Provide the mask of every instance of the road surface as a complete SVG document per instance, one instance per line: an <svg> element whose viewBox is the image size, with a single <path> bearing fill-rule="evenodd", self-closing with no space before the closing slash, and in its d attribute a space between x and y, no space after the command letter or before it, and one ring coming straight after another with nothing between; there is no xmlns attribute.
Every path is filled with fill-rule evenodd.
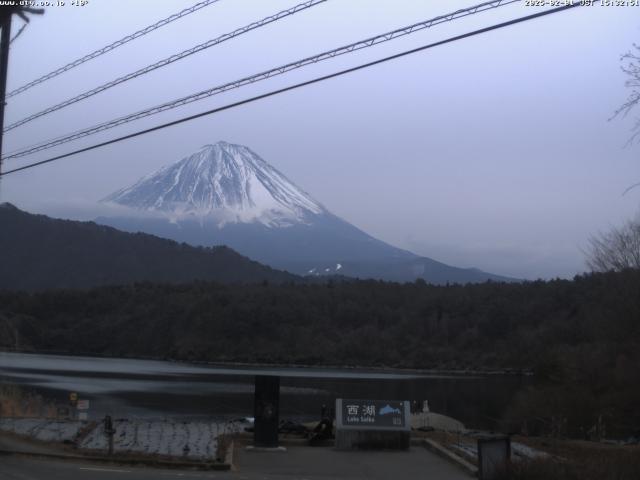
<svg viewBox="0 0 640 480"><path fill-rule="evenodd" d="M32 457L4 455L0 457L0 480L165 480L177 479L262 480L323 480L334 479L353 480L401 478L406 479L436 478L440 480L469 480L469 476L460 469L421 447L414 447L408 452L339 452L330 448L290 447L286 453L274 453L237 451L234 471L202 471L146 468L62 460L41 459Z"/></svg>

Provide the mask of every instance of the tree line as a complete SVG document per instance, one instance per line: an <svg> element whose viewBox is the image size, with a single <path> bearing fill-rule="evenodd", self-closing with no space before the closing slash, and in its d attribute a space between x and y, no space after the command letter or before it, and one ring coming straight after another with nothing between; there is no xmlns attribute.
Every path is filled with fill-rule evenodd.
<svg viewBox="0 0 640 480"><path fill-rule="evenodd" d="M375 281L330 281L326 284L234 285L200 282L181 285L142 283L126 286L100 287L84 291L60 290L33 293L0 291L0 348L123 356L203 361L322 365L386 366L390 367L486 370L491 369L534 370L538 384L521 397L510 413L515 419L528 415L567 414L585 424L602 414L614 416L640 428L640 373L640 270L629 270L578 276L571 280L536 281L517 284L488 283L471 285L432 286L420 281L404 284Z"/></svg>

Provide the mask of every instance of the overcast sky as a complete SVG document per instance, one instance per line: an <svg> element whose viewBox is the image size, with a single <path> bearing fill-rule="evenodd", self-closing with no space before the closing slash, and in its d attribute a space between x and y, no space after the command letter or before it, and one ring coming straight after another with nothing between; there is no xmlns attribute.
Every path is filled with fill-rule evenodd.
<svg viewBox="0 0 640 480"><path fill-rule="evenodd" d="M588 236L634 216L640 203L640 187L623 196L622 191L640 179L640 145L625 148L633 118L606 121L627 96L619 57L640 40L640 8L596 6L571 10L442 46L359 72L3 178L0 188L1 199L28 210L75 218L92 218L97 200L164 165L180 160L203 145L222 140L247 145L339 216L386 242L450 264L524 278L571 277L585 269L583 252ZM331 0L325 3L192 56L5 134L6 152L348 43L474 4L479 1ZM109 80L300 2L280 0L222 0L9 100L5 125ZM11 45L8 91L41 75L192 4L196 0L92 0L79 8L66 1L66 6L47 8L44 16L35 18ZM126 133L505 20L540 11L521 2L449 23L140 121L18 161L8 160L5 169ZM14 34L23 23L14 19Z"/></svg>

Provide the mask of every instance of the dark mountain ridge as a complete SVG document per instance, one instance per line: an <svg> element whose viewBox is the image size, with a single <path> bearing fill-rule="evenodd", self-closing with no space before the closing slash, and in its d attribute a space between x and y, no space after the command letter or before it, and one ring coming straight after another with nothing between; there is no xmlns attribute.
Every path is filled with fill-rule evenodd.
<svg viewBox="0 0 640 480"><path fill-rule="evenodd" d="M126 284L143 281L179 283L201 280L229 283L246 283L299 281L300 277L264 266L241 255L227 247L196 247L142 233L126 233L113 228L94 223L55 219L46 216L27 213L8 203L3 203L0 208L0 289L33 290L56 288L85 288L103 285Z"/></svg>

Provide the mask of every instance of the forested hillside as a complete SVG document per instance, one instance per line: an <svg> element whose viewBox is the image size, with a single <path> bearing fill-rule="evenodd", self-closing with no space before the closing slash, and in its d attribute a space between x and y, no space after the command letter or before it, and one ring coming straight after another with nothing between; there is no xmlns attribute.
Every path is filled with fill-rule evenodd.
<svg viewBox="0 0 640 480"><path fill-rule="evenodd" d="M231 361L290 364L382 366L463 369L534 369L537 385L521 395L509 414L512 418L566 416L576 432L602 414L617 419L620 424L640 427L640 270L629 271L581 276L574 279L510 284L489 283L463 286L432 286L424 283L396 284L374 281L330 282L324 285L293 284L229 285L202 283L175 285L143 283L129 286L96 288L88 291L62 290L36 293L0 292L0 348L128 356L137 356L205 361Z"/></svg>
<svg viewBox="0 0 640 480"><path fill-rule="evenodd" d="M6 291L0 294L0 310L4 318L19 323L25 347L117 355L137 355L200 360L255 361L265 362L379 365L427 368L432 367L470 368L481 367L533 368L547 360L553 352L590 346L594 354L612 346L620 353L634 354L640 329L640 271L628 271L620 273L595 274L568 280L542 281L513 284L488 283L477 285L430 286L422 282L399 284L371 281L331 282L325 285L282 284L230 285L203 282L180 285L141 283L136 285L97 288L87 291L57 290L31 294Z"/></svg>
<svg viewBox="0 0 640 480"><path fill-rule="evenodd" d="M258 283L264 280L276 282L297 280L296 276L267 267L251 260L226 247L198 248L140 233L127 233L93 223L54 219L41 215L32 215L6 203L0 206L0 288L32 290L52 288L86 288L94 286L116 284L127 284L139 281L149 281L178 283L199 280L206 280L230 283Z"/></svg>

